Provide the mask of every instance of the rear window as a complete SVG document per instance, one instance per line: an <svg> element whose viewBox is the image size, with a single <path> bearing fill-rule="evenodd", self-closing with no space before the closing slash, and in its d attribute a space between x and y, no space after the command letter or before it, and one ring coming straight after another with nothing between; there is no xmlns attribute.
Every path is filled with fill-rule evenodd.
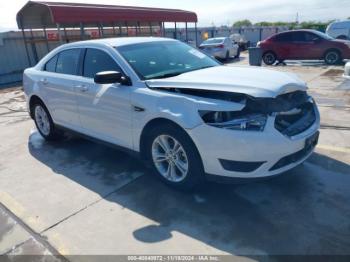
<svg viewBox="0 0 350 262"><path fill-rule="evenodd" d="M219 44L224 42L224 39L217 39L213 38L215 39L209 39L203 42L203 44Z"/></svg>

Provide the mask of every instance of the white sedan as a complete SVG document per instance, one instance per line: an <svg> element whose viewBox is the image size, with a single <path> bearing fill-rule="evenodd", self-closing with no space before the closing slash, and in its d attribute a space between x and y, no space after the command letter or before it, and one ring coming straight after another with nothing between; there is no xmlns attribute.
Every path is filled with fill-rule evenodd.
<svg viewBox="0 0 350 262"><path fill-rule="evenodd" d="M239 44L234 43L229 37L219 37L215 38L212 38L208 39L202 43L199 47L202 51L211 56L219 59L223 59L227 60L231 58L231 57L238 58L239 58L240 54L240 49L238 45Z"/></svg>
<svg viewBox="0 0 350 262"><path fill-rule="evenodd" d="M347 62L344 69L344 77L348 79L350 79L350 62Z"/></svg>
<svg viewBox="0 0 350 262"><path fill-rule="evenodd" d="M68 130L123 149L129 152L135 153L150 164L155 174L165 182L177 188L188 189L196 185L205 177L253 178L275 175L290 169L303 162L312 153L317 142L320 120L318 111L314 101L307 93L305 83L293 75L261 68L237 67L223 66L215 60L188 45L175 40L160 38L114 38L79 42L62 45L48 54L34 67L25 70L23 81L29 111L41 135L48 140L55 140L62 137L62 130Z"/></svg>

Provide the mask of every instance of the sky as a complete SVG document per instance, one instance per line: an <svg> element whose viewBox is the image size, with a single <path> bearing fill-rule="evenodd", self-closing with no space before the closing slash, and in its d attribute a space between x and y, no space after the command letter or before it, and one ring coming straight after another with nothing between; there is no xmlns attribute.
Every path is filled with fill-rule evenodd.
<svg viewBox="0 0 350 262"><path fill-rule="evenodd" d="M93 3L123 5L130 5L150 7L177 8L196 12L199 20L199 26L209 26L213 24L217 26L224 25L232 25L233 22L242 19L248 19L253 22L266 21L295 21L297 12L299 15L299 21L311 20L316 21L325 21L333 19L345 19L350 17L350 0L215 0L120 0L55 0L63 2L72 2ZM12 29L17 29L16 19L16 14L21 7L28 1L26 0L14 0L10 1L0 0L0 31Z"/></svg>

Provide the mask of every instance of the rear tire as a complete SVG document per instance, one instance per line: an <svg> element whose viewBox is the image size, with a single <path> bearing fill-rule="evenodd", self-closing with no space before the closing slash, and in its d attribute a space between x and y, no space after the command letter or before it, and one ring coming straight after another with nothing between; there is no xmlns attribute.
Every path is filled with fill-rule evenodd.
<svg viewBox="0 0 350 262"><path fill-rule="evenodd" d="M241 50L240 47L238 47L236 56L234 57L237 59L239 59Z"/></svg>
<svg viewBox="0 0 350 262"><path fill-rule="evenodd" d="M325 63L329 65L335 65L341 63L342 59L340 52L336 50L330 50L326 52L324 58Z"/></svg>
<svg viewBox="0 0 350 262"><path fill-rule="evenodd" d="M230 58L230 55L228 49L226 53L225 59L227 62Z"/></svg>
<svg viewBox="0 0 350 262"><path fill-rule="evenodd" d="M43 103L39 102L37 102L32 106L34 121L38 131L44 139L50 141L57 140L61 139L63 135L61 131L56 128L48 111L46 107Z"/></svg>
<svg viewBox="0 0 350 262"><path fill-rule="evenodd" d="M168 185L180 190L188 191L192 189L203 181L204 175L204 171L202 161L198 151L192 140L185 131L178 126L166 123L156 126L150 130L147 136L147 141L145 147L146 158L150 163L152 170L157 176L162 181Z"/></svg>
<svg viewBox="0 0 350 262"><path fill-rule="evenodd" d="M276 54L270 51L269 51L263 54L263 60L266 65L272 65L276 62L277 58L277 56L275 55Z"/></svg>

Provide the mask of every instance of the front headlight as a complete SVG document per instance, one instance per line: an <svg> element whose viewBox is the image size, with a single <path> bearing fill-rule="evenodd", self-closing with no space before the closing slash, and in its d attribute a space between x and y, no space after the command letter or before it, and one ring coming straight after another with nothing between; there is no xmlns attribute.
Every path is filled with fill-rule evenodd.
<svg viewBox="0 0 350 262"><path fill-rule="evenodd" d="M267 119L267 115L261 114L250 114L239 112L234 111L230 112L206 111L199 111L199 113L204 122L209 125L214 127L228 129L232 130L251 131L263 131L266 124Z"/></svg>

